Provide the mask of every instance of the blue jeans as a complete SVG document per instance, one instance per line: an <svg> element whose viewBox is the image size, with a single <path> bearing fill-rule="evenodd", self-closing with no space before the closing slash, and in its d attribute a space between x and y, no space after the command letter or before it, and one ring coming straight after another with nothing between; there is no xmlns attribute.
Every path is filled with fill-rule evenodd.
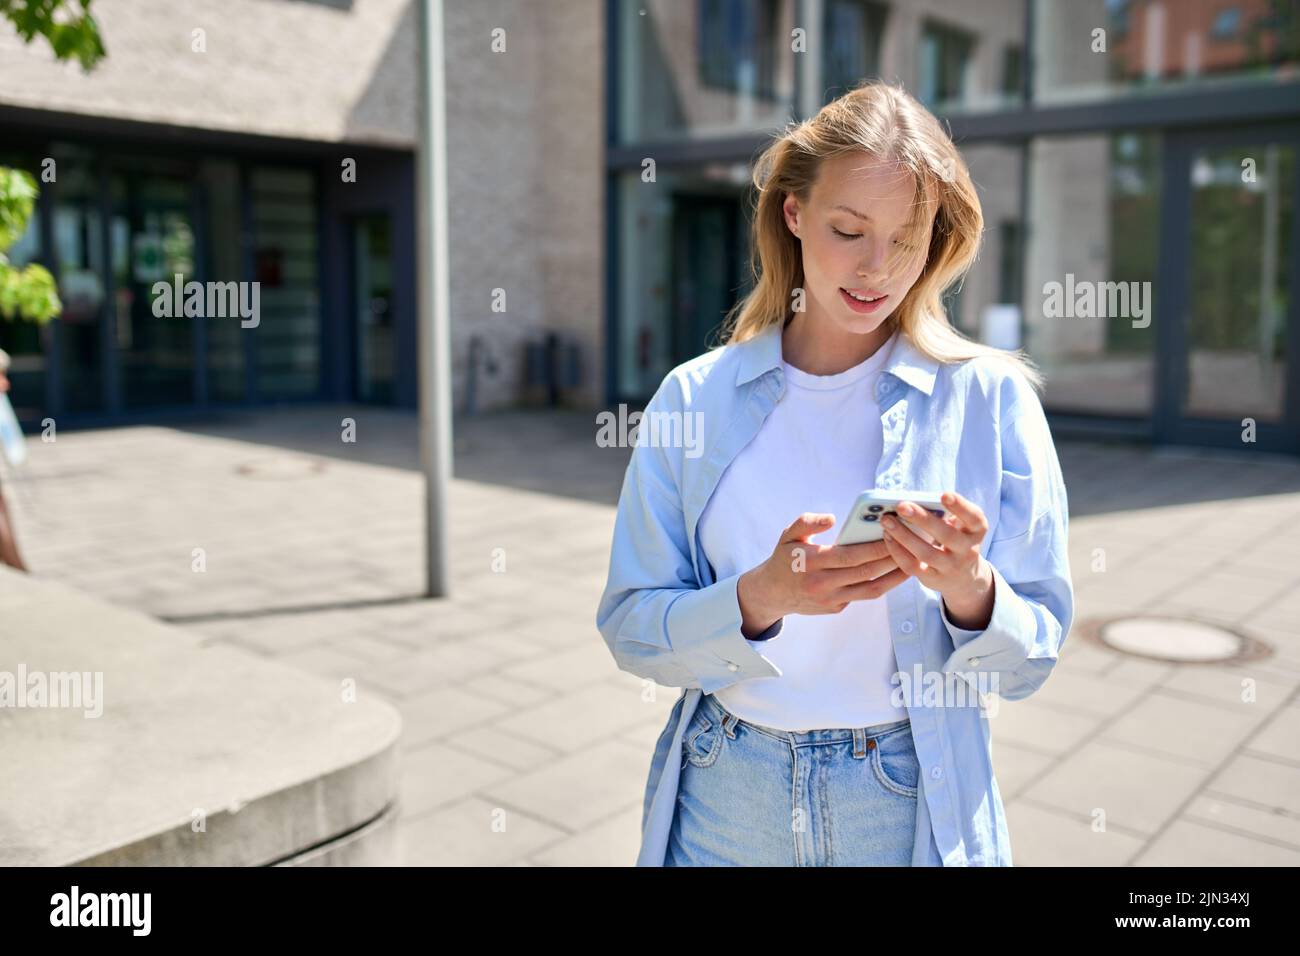
<svg viewBox="0 0 1300 956"><path fill-rule="evenodd" d="M920 767L908 719L868 727L792 732L750 723L727 711L713 695L705 693L683 736L682 771L665 866L909 866L913 857Z"/></svg>

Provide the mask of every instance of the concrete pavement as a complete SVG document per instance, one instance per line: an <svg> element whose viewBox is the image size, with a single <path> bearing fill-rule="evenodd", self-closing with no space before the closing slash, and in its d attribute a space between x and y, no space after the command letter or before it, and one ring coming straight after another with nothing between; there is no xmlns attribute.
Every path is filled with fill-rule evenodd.
<svg viewBox="0 0 1300 956"><path fill-rule="evenodd" d="M407 864L628 865L636 856L642 792L651 752L677 691L663 687L648 701L638 678L618 671L592 622L606 570L613 515L628 449L596 447L593 412L502 412L458 422L451 522L453 595L434 601L422 599L422 497L412 414L354 406L312 406L237 414L201 424L60 433L54 444L33 438L24 474L5 485L34 572L196 630L209 642L236 645L331 678L355 678L361 691L392 701L405 717L399 841ZM1116 653L1075 632L1045 688L1026 701L1003 704L994 726L996 768L1011 827L1018 865L1300 864L1300 554L1290 529L1300 523L1300 462L1263 456L1153 451L1118 445L1061 443L1071 507L1071 553L1081 620L1127 613L1165 614L1223 623L1270 645L1271 656L1239 664L1171 664ZM356 419L356 443L341 442L343 417Z"/></svg>

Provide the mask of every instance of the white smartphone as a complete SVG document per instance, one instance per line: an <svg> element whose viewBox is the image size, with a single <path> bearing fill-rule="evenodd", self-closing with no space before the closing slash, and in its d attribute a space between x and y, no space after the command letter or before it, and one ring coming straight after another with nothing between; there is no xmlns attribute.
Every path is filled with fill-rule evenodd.
<svg viewBox="0 0 1300 956"><path fill-rule="evenodd" d="M903 501L909 501L922 507L941 517L947 512L940 499L941 492L927 491L917 491L889 492L872 489L859 493L841 527L836 544L841 545L878 541L882 539L881 517L891 515L926 540L933 540L922 530L914 527L896 513L896 506Z"/></svg>

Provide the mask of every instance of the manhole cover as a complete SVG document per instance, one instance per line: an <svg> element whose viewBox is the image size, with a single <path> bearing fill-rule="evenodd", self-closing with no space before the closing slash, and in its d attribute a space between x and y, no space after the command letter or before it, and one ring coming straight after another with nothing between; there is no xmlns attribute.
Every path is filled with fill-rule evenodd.
<svg viewBox="0 0 1300 956"><path fill-rule="evenodd" d="M1094 639L1117 652L1159 660L1185 663L1234 662L1267 656L1272 651L1260 641L1211 622L1169 617L1128 616L1093 622L1083 630Z"/></svg>
<svg viewBox="0 0 1300 956"><path fill-rule="evenodd" d="M291 456L280 456L251 461L238 465L235 472L246 477L267 480L288 480L312 476L325 470L325 463L315 459Z"/></svg>

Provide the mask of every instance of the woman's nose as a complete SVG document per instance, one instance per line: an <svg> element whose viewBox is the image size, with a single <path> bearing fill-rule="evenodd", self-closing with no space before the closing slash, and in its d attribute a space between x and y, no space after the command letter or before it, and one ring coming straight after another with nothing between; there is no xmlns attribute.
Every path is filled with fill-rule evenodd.
<svg viewBox="0 0 1300 956"><path fill-rule="evenodd" d="M886 251L884 245L880 243L870 242L866 253L859 263L858 274L864 278L871 276L878 276L883 270L886 259Z"/></svg>

